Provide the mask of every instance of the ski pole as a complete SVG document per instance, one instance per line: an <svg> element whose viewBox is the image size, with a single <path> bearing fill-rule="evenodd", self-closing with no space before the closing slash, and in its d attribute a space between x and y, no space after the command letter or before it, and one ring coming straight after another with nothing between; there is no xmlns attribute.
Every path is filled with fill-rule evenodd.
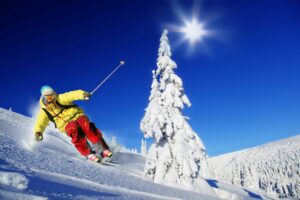
<svg viewBox="0 0 300 200"><path fill-rule="evenodd" d="M125 61L120 61L120 64L106 77L93 91L89 94L93 95L93 94L97 89L98 91L99 86L100 88L101 86L102 85L116 72L121 66L125 64Z"/></svg>

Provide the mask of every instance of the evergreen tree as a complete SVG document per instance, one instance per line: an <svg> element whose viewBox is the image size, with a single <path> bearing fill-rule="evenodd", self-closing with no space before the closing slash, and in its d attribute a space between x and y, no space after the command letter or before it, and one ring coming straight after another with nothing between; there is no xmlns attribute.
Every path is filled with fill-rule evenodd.
<svg viewBox="0 0 300 200"><path fill-rule="evenodd" d="M142 139L141 142L141 153L143 156L147 156L147 147L146 140Z"/></svg>
<svg viewBox="0 0 300 200"><path fill-rule="evenodd" d="M131 151L133 153L138 153L137 149L136 148L132 148Z"/></svg>
<svg viewBox="0 0 300 200"><path fill-rule="evenodd" d="M160 115L161 111L161 94L159 88L159 84L156 77L155 72L154 70L152 71L153 79L151 87L151 92L150 94L148 107L145 110L145 114L141 122L140 126L143 133L146 138L153 138L157 140L158 143L163 136L160 127L163 121L163 117L164 116Z"/></svg>
<svg viewBox="0 0 300 200"><path fill-rule="evenodd" d="M153 138L153 143L150 147L145 167L145 174L151 178L156 182L160 182L177 183L195 191L200 191L209 187L202 177L206 177L210 174L207 165L207 156L204 145L198 135L193 131L186 118L181 114L185 106L191 106L189 99L184 93L183 84L181 78L176 75L174 70L177 66L175 62L171 59L171 50L167 34L167 29L162 34L160 41L160 45L158 53L157 68L156 72L153 72L153 79L148 107L145 110L145 115L141 122L141 129L145 137L149 137ZM159 77L159 83L157 80Z"/></svg>

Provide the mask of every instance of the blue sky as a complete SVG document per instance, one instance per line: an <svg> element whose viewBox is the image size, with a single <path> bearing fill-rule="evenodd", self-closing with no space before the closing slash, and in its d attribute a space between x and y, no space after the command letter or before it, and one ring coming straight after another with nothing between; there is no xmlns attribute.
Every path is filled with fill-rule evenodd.
<svg viewBox="0 0 300 200"><path fill-rule="evenodd" d="M1 36L0 40L1 90L0 106L6 108L12 106L14 111L28 115L31 105L39 99L41 86L48 83L59 93L77 89L91 91L122 59L126 59L126 66L117 72L93 97L90 102L78 102L101 129L114 136L126 146L139 148L142 137L139 127L149 97L151 81L151 70L155 69L160 36L163 29L173 24L179 25L183 23L178 13L180 9L188 19L192 15L195 5L199 8L198 18L207 22L207 28L216 31L217 36L204 38L202 42L197 44L192 53L188 52L188 42L177 47L176 42L183 36L174 32L168 33L173 53L172 59L179 65L176 72L183 80L186 93L192 103L192 107L184 110L184 114L191 118L190 124L205 143L209 155L212 156L254 146L300 133L300 78L300 38L300 3L295 0L277 1L240 1L236 0L226 1L162 1L115 0L109 1L3 1L0 11Z"/></svg>

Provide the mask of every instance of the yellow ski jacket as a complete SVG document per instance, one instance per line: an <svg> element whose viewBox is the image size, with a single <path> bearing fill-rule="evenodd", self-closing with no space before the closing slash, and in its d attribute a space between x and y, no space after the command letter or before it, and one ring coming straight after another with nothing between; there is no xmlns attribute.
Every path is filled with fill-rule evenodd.
<svg viewBox="0 0 300 200"><path fill-rule="evenodd" d="M77 90L69 92L62 94L60 94L56 95L56 99L53 103L46 105L43 102L42 97L40 100L40 106L41 106L37 119L34 129L35 133L39 132L43 133L52 117L53 120L56 126L61 132L65 133L65 127L69 122L77 119L81 116L84 115L84 111L73 103L73 101L78 100L84 100L84 95L86 92L82 90ZM50 114L52 116L47 116Z"/></svg>

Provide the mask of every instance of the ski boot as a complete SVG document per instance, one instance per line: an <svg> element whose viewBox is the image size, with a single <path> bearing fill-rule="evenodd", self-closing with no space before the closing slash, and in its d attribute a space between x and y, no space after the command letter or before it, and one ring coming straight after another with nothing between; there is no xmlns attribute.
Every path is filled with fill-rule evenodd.
<svg viewBox="0 0 300 200"><path fill-rule="evenodd" d="M92 153L88 155L87 154L86 158L91 161L99 163L101 162L101 158L99 158L99 157L94 154L96 153Z"/></svg>
<svg viewBox="0 0 300 200"><path fill-rule="evenodd" d="M112 152L110 150L106 149L102 152L102 155L101 153L102 158L110 158L112 156Z"/></svg>
<svg viewBox="0 0 300 200"><path fill-rule="evenodd" d="M102 163L110 162L110 159L112 156L113 155L111 151L107 149L106 149L100 154L102 158L101 160L101 164Z"/></svg>

